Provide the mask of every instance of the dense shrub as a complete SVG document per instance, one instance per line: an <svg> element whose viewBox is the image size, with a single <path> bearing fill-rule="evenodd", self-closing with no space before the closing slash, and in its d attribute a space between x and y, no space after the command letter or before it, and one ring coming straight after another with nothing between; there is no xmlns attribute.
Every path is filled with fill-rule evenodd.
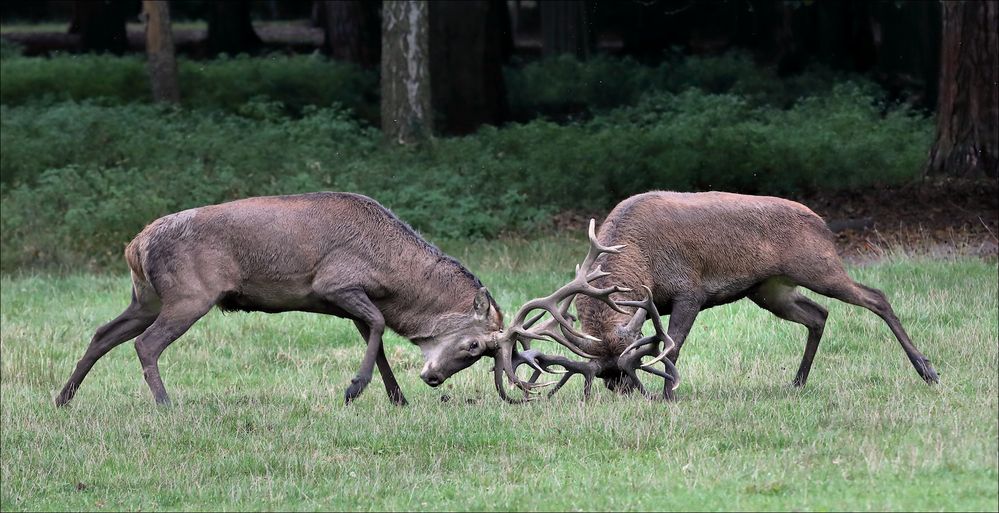
<svg viewBox="0 0 999 513"><path fill-rule="evenodd" d="M419 229L438 237L489 237L504 232L537 229L554 212L567 209L607 209L625 196L650 189L723 190L780 193L819 187L838 188L901 181L917 175L931 137L932 122L903 106L883 105L863 87L846 83L782 109L730 94L708 94L695 89L646 96L635 105L612 110L586 121L561 125L542 120L498 129L486 128L468 137L435 139L419 147L384 146L377 131L360 124L344 108L303 108L301 117L287 117L281 103L249 102L238 115L140 105L118 106L69 102L47 106L5 106L0 109L0 177L2 181L2 269L38 264L120 264L120 253L127 240L155 217L181 209L248 196L322 190L349 190L373 196Z"/></svg>
<svg viewBox="0 0 999 513"><path fill-rule="evenodd" d="M338 104L354 111L361 119L377 120L377 76L353 65L330 60L318 55L305 56L272 56L257 58L243 56L202 61L179 59L178 65L183 105L189 108L238 112L249 101L280 102L287 113L297 115L307 105L325 107ZM135 56L118 57L107 55L60 55L49 58L4 58L0 63L0 74L3 86L0 90L0 103L5 105L48 104L69 100L94 100L109 105L151 101L151 95L143 59Z"/></svg>
<svg viewBox="0 0 999 513"><path fill-rule="evenodd" d="M832 85L848 78L857 83L860 79L818 68L790 77L778 77L772 69L757 66L748 54L733 52L721 56L685 57L678 54L653 67L630 59L601 55L583 62L567 55L506 67L505 76L510 106L516 120L524 121L543 116L562 121L585 118L619 107L635 104L643 95L655 92L679 92L692 87L708 92L739 94L755 105L791 106L800 97L828 92ZM240 113L247 102L280 102L285 114L297 115L305 105L328 106L339 104L351 110L360 118L377 124L377 75L354 66L315 55L224 58L194 61L180 58L179 67L184 108L219 109L232 113ZM151 101L142 56L60 55L49 58L7 58L18 53L17 47L4 42L4 59L0 64L3 86L0 90L0 102L5 105L48 104L69 100L94 100L109 105Z"/></svg>
<svg viewBox="0 0 999 513"><path fill-rule="evenodd" d="M618 58L601 55L586 61L580 61L569 55L541 59L521 66L510 66L504 71L510 104L516 118L523 120L543 116L561 119L585 118L609 109L633 104L644 95L657 92L679 93L689 88L696 88L705 92L737 94L754 105L770 105L787 108L803 97L828 93L834 85L849 80L876 95L877 86L861 77L849 75L814 66L803 73L787 77L778 77L774 69L756 65L748 54L734 51L720 56L683 56L677 53L657 66L645 65L628 58Z"/></svg>
<svg viewBox="0 0 999 513"><path fill-rule="evenodd" d="M315 162L333 165L347 156L369 151L376 140L373 129L363 127L346 112L336 107L327 109L305 108L302 117L294 120L279 116L280 107L270 103L250 103L243 106L243 115L228 115L203 111L188 111L151 105L103 106L97 104L68 102L50 106L0 107L0 145L0 180L5 188L19 182L31 182L42 170L64 166L162 168L182 167L185 162L195 163L209 171L217 166L229 166L239 170L241 174L260 173L270 176L300 170Z"/></svg>
<svg viewBox="0 0 999 513"><path fill-rule="evenodd" d="M0 59L7 60L22 57L22 53L23 49L21 45L3 38L0 38Z"/></svg>

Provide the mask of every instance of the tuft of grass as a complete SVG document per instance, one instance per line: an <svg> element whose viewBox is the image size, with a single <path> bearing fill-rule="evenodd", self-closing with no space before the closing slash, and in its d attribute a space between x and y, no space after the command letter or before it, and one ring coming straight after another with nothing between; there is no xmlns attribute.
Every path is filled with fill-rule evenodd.
<svg viewBox="0 0 999 513"><path fill-rule="evenodd" d="M942 261L900 258L849 270L856 280L884 290L918 347L934 361L943 381L933 388L922 384L882 321L868 311L819 297L831 313L807 388L789 387L804 345L805 331L744 301L700 315L678 363L685 380L673 405L617 396L597 385L593 401L583 405L578 377L553 399L516 407L501 403L492 388L486 360L432 390L417 379L422 360L418 349L391 333L386 337L387 353L411 406L393 408L376 379L356 403L344 408L341 397L363 354L362 342L349 321L309 314L209 314L165 353L160 365L175 407L155 408L128 343L99 361L69 409L57 409L51 404L96 327L118 314L128 302L127 274L61 276L21 273L0 277L0 510L175 510L733 510L996 510L999 331L996 266L973 260ZM441 244L485 281L506 313L565 282L586 247L581 238Z"/></svg>

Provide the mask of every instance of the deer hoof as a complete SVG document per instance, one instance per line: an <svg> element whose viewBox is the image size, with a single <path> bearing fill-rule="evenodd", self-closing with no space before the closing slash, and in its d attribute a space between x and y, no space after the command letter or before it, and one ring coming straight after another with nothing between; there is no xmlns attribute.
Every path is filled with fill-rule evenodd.
<svg viewBox="0 0 999 513"><path fill-rule="evenodd" d="M921 377L929 384L935 384L939 383L939 376L930 363L928 359L924 359L918 364L917 369Z"/></svg>
<svg viewBox="0 0 999 513"><path fill-rule="evenodd" d="M372 378L365 378L361 376L356 376L351 380L351 384L347 389L345 393L345 404L348 404L358 397L368 384Z"/></svg>

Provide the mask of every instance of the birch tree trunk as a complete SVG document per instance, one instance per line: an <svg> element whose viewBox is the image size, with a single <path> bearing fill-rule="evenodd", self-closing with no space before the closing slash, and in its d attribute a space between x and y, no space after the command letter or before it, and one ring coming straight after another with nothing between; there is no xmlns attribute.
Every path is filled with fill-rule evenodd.
<svg viewBox="0 0 999 513"><path fill-rule="evenodd" d="M180 99L178 80L178 73L169 12L169 3L165 0L144 0L143 5L146 21L146 35L147 71L149 75L153 99L156 102L178 103Z"/></svg>
<svg viewBox="0 0 999 513"><path fill-rule="evenodd" d="M383 133L388 140L404 144L416 142L429 137L432 132L432 117L429 63L428 6L424 1L399 0L383 2L382 35L381 101L381 122Z"/></svg>
<svg viewBox="0 0 999 513"><path fill-rule="evenodd" d="M927 175L961 177L987 176L999 179L999 36L999 1L956 1L942 3L942 35L936 140L930 152L926 171Z"/></svg>

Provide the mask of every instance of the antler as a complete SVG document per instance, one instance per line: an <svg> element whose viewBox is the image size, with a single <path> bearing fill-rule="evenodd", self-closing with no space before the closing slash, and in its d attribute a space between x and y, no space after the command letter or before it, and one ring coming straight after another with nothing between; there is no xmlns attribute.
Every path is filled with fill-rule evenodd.
<svg viewBox="0 0 999 513"><path fill-rule="evenodd" d="M572 302L577 294L584 294L603 302L616 311L626 313L610 296L615 293L631 291L630 289L614 286L598 288L590 284L591 281L610 275L598 266L591 269L600 255L604 253L618 254L625 246L603 246L598 242L595 232L595 220L591 218L588 231L590 247L582 263L577 265L574 279L548 296L529 301L518 310L506 335L497 341L497 361L494 371L496 384L501 397L510 402L521 402L510 399L502 388L501 374L505 373L511 382L529 395L536 389L552 383L526 383L516 376L512 361L516 343L520 342L527 350L531 340L551 340L561 344L577 355L586 358L595 358L580 347L587 341L600 341L594 337L576 330L568 312ZM538 371L546 371L531 358L524 361ZM533 326L547 314L551 316L545 323ZM538 314L528 318L534 310L544 310Z"/></svg>
<svg viewBox="0 0 999 513"><path fill-rule="evenodd" d="M679 374L671 360L665 358L676 346L675 342L663 327L661 323L661 318L653 299L652 293L649 287L642 285L646 293L646 299L639 301L619 301L618 305L635 307L636 311L628 326L639 331L646 317L651 317L656 333L639 339L632 343L622 352L622 356L649 344L657 343L661 341L665 342L663 351L649 362L641 365L642 369L657 375L661 375L652 370L651 366L661 361L663 362L667 373L671 374L672 387L674 391L679 385Z"/></svg>
<svg viewBox="0 0 999 513"><path fill-rule="evenodd" d="M625 246L621 245L607 247L602 245L597 241L595 233L595 220L591 218L588 231L590 248L582 264L576 266L576 274L574 279L548 296L531 300L520 308L515 316L510 329L523 337L532 338L526 330L544 315L533 316L530 321L526 321L527 315L537 309L545 310L568 333L576 338L594 341L598 340L593 337L576 331L572 323L564 316L576 294L585 294L601 301L620 313L627 313L610 298L611 294L630 291L630 289L614 286L603 288L595 288L589 282L611 274L602 270L599 266L591 270L597 258L604 253L618 254ZM573 350L570 344L560 340L559 342Z"/></svg>

